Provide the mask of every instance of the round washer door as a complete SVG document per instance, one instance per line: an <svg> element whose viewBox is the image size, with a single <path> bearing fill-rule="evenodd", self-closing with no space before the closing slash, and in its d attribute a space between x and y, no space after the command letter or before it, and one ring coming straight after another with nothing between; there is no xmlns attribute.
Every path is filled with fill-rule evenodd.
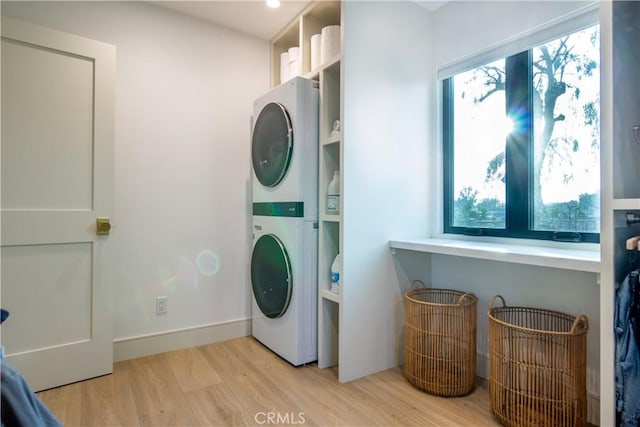
<svg viewBox="0 0 640 427"><path fill-rule="evenodd" d="M284 106L278 103L269 103L261 110L254 127L252 141L252 160L254 172L260 183L267 187L274 187L284 178L290 163L293 147L293 130L290 118Z"/></svg>
<svg viewBox="0 0 640 427"><path fill-rule="evenodd" d="M251 278L253 293L257 304L264 315L270 318L278 318L284 314L290 302L293 283L291 265L285 246L279 238L272 234L268 234L260 237L254 246L251 261Z"/></svg>

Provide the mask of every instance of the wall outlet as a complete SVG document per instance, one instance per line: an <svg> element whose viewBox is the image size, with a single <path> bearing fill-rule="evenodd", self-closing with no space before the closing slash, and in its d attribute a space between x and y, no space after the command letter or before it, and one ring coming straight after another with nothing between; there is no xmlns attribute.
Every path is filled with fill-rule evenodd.
<svg viewBox="0 0 640 427"><path fill-rule="evenodd" d="M156 298L156 315L162 315L167 314L167 297L165 296L159 296L157 297Z"/></svg>

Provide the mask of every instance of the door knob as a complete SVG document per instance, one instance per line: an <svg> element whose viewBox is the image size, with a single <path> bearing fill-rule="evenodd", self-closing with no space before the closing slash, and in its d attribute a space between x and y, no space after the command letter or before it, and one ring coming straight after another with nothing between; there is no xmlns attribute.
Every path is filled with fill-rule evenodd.
<svg viewBox="0 0 640 427"><path fill-rule="evenodd" d="M106 217L100 217L96 218L96 235L101 236L105 236L110 234L111 225L110 224L110 218Z"/></svg>

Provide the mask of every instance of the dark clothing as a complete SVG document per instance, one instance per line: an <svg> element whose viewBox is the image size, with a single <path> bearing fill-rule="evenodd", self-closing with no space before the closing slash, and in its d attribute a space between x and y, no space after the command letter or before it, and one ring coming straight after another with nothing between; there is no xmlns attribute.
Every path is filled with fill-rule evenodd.
<svg viewBox="0 0 640 427"><path fill-rule="evenodd" d="M615 371L615 388L616 410L618 414L619 425L625 427L638 427L640 423L640 357L638 337L640 330L638 307L640 303L638 295L639 288L638 277L640 270L636 270L629 274L620 285L616 291L614 320L616 360Z"/></svg>

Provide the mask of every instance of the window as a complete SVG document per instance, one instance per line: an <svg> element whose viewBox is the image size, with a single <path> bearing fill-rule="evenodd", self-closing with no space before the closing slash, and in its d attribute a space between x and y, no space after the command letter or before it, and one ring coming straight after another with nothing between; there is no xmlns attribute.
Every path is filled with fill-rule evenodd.
<svg viewBox="0 0 640 427"><path fill-rule="evenodd" d="M452 76L443 80L444 210L444 227L446 233L589 242L599 242L600 217L599 122L599 26L593 26L533 48Z"/></svg>

